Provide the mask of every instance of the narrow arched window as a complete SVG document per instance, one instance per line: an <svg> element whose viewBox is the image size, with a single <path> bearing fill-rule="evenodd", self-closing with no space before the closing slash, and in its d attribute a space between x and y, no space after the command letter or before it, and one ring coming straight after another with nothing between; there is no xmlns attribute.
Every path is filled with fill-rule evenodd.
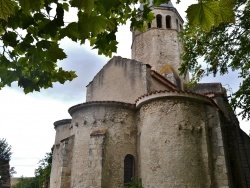
<svg viewBox="0 0 250 188"><path fill-rule="evenodd" d="M157 27L158 28L162 28L162 16L158 14L157 16L156 14Z"/></svg>
<svg viewBox="0 0 250 188"><path fill-rule="evenodd" d="M179 30L179 26L177 18L176 20L176 28L178 32Z"/></svg>
<svg viewBox="0 0 250 188"><path fill-rule="evenodd" d="M148 29L151 28L151 23L148 23Z"/></svg>
<svg viewBox="0 0 250 188"><path fill-rule="evenodd" d="M166 28L169 29L171 28L171 16L167 15L169 16L166 16Z"/></svg>
<svg viewBox="0 0 250 188"><path fill-rule="evenodd" d="M125 156L124 163L124 183L128 183L132 181L133 178L134 180L134 159L133 155L128 154L128 155Z"/></svg>

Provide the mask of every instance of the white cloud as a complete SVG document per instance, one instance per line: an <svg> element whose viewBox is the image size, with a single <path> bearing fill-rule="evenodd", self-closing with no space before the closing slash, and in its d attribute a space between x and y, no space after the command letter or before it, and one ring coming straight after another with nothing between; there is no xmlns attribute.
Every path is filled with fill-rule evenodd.
<svg viewBox="0 0 250 188"><path fill-rule="evenodd" d="M38 161L44 157L46 152L49 152L54 142L55 131L53 125L54 122L61 119L70 118L68 112L68 108L76 104L84 102L86 89L85 87L108 60L109 59L103 56L98 56L96 50L91 50L90 46L81 46L66 39L61 45L69 57L65 60L58 64L67 70L75 70L79 77L71 82L63 85L55 84L54 88L45 90L31 94L25 95L21 90L16 87L10 88L5 88L0 91L0 105L1 123L0 138L6 138L8 142L12 147L13 154L12 156L11 165L15 167L17 172L16 177L23 175L29 177L34 175L34 170L37 165ZM130 32L129 25L120 27L117 36L119 43L117 55L128 58L130 58L132 37ZM183 1L177 6L176 6L183 18L185 17L183 10L186 10L187 5L187 1ZM232 80L227 77L224 79L231 84L234 83L237 85L236 81ZM223 78L215 79L216 82L221 82ZM188 4L195 3L197 2L193 0L188 2ZM209 77L209 82L211 82Z"/></svg>

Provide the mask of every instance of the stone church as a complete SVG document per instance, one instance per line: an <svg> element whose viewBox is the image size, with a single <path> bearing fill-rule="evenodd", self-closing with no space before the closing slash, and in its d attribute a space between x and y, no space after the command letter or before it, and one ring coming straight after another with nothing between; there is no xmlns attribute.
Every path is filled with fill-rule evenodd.
<svg viewBox="0 0 250 188"><path fill-rule="evenodd" d="M181 63L182 44L177 35L182 28L183 20L170 1L168 4L162 4L158 7L151 7L156 17L145 32L133 31L132 44L132 59L127 59L120 57L113 57L97 74L87 86L86 102L72 107L68 110L72 118L56 121L54 125L56 132L55 142L53 148L53 159L50 184L50 188L124 188L132 180L140 180L144 188L243 188L250 187L250 138L240 129L238 120L234 114L228 107L227 95L225 90L220 83L200 83L197 87L190 89L186 87L189 77L178 77L178 69Z"/></svg>

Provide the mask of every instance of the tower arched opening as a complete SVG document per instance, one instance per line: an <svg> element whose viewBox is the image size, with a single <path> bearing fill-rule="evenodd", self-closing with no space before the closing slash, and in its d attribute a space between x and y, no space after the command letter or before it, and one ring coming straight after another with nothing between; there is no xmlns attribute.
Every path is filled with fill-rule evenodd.
<svg viewBox="0 0 250 188"><path fill-rule="evenodd" d="M157 28L162 28L162 16L159 14L157 15L156 16Z"/></svg>
<svg viewBox="0 0 250 188"><path fill-rule="evenodd" d="M166 16L166 27L167 29L171 29L171 16L167 15L169 16Z"/></svg>

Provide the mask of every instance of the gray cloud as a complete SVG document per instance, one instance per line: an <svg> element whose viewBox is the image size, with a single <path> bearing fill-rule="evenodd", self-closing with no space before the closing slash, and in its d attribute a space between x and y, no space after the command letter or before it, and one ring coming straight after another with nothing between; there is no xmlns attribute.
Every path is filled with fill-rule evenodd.
<svg viewBox="0 0 250 188"><path fill-rule="evenodd" d="M104 65L109 59L109 58L103 56L99 56L95 50L91 50L90 47L81 45L77 43L73 42L68 39L63 41L61 46L64 50L67 55L66 59L58 63L58 66L63 68L65 70L71 70L75 71L78 77L70 82L68 81L63 84L57 83L53 83L53 88L43 89L39 92L35 92L28 94L36 97L43 97L70 102L71 101L84 102L86 93L86 86L93 78L96 74ZM12 88L18 92L23 92L22 89L17 86L18 85L13 83Z"/></svg>
<svg viewBox="0 0 250 188"><path fill-rule="evenodd" d="M79 76L71 82L66 82L65 84L55 83L53 87L49 89L41 91L41 94L45 94L48 97L52 97L60 100L75 101L79 101L83 102L85 100L86 86L93 78L95 75L103 66L108 60L108 58L101 57L95 54L90 52L86 47L77 45L78 44L74 44L69 48L65 48L65 51L68 56L64 61L60 62L59 66L63 67L63 69L76 71L76 74Z"/></svg>
<svg viewBox="0 0 250 188"><path fill-rule="evenodd" d="M222 84L228 91L228 96L230 93L231 92L236 92L238 90L239 86L239 85L242 81L242 79L238 78L238 72L236 71L229 71L229 73L224 75L216 75L216 77L209 75L208 77L204 77L201 81L201 83L205 83L218 82Z"/></svg>

